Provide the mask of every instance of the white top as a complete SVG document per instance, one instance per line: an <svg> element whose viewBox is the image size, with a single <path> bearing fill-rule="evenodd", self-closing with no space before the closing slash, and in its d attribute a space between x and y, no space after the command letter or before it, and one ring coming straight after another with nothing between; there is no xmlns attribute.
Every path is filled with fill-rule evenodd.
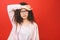
<svg viewBox="0 0 60 40"><path fill-rule="evenodd" d="M28 25L18 25L18 27L16 27L16 23L15 25L14 21L12 21L12 19L14 15L14 11L12 11L20 8L19 4L11 4L13 5L8 5L7 8L8 13L10 20L12 24L12 29L9 36L7 40L39 40L39 37L38 26L35 22L33 24L29 23Z"/></svg>

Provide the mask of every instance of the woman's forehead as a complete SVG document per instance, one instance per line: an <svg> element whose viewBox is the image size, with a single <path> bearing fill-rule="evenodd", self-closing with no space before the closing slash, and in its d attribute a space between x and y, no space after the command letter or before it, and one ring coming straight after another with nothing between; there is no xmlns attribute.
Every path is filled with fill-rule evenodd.
<svg viewBox="0 0 60 40"><path fill-rule="evenodd" d="M24 8L22 8L21 11L28 11Z"/></svg>

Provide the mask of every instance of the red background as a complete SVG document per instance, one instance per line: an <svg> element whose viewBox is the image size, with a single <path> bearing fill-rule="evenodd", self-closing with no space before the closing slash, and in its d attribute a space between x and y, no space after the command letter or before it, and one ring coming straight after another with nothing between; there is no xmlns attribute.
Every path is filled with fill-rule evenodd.
<svg viewBox="0 0 60 40"><path fill-rule="evenodd" d="M0 40L7 40L7 38L11 30L12 26L9 19L7 12L7 5L10 4L14 4L19 3L23 1L24 1L31 5L32 9L33 7L34 16L39 28L39 32L40 38L42 40L60 40L60 28L59 30L60 24L59 26L60 21L60 17L59 12L60 14L60 10L59 6L60 8L59 2L60 4L59 0L0 0Z"/></svg>

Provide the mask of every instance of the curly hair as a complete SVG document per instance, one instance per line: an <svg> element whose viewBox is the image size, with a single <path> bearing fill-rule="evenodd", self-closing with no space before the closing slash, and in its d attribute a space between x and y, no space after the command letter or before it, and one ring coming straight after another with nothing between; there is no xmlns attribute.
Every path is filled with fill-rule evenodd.
<svg viewBox="0 0 60 40"><path fill-rule="evenodd" d="M16 9L14 15L14 19L15 23L17 23L21 24L23 21L23 19L20 14L21 10L22 9ZM34 19L34 16L32 10L28 11L28 19L32 24L35 20ZM23 2L21 2L20 5L29 5L27 3Z"/></svg>

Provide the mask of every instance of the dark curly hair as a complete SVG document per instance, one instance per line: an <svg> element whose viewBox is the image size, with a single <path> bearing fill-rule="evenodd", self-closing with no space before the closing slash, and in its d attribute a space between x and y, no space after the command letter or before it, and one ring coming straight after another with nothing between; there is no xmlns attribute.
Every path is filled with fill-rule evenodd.
<svg viewBox="0 0 60 40"><path fill-rule="evenodd" d="M17 23L21 24L23 21L23 20L20 15L20 13L21 9L17 9L16 11L15 9L14 18L14 22ZM29 11L28 12L28 20L32 23L35 21L34 18L32 10L31 10ZM22 5L29 5L27 3L23 2L19 3Z"/></svg>

